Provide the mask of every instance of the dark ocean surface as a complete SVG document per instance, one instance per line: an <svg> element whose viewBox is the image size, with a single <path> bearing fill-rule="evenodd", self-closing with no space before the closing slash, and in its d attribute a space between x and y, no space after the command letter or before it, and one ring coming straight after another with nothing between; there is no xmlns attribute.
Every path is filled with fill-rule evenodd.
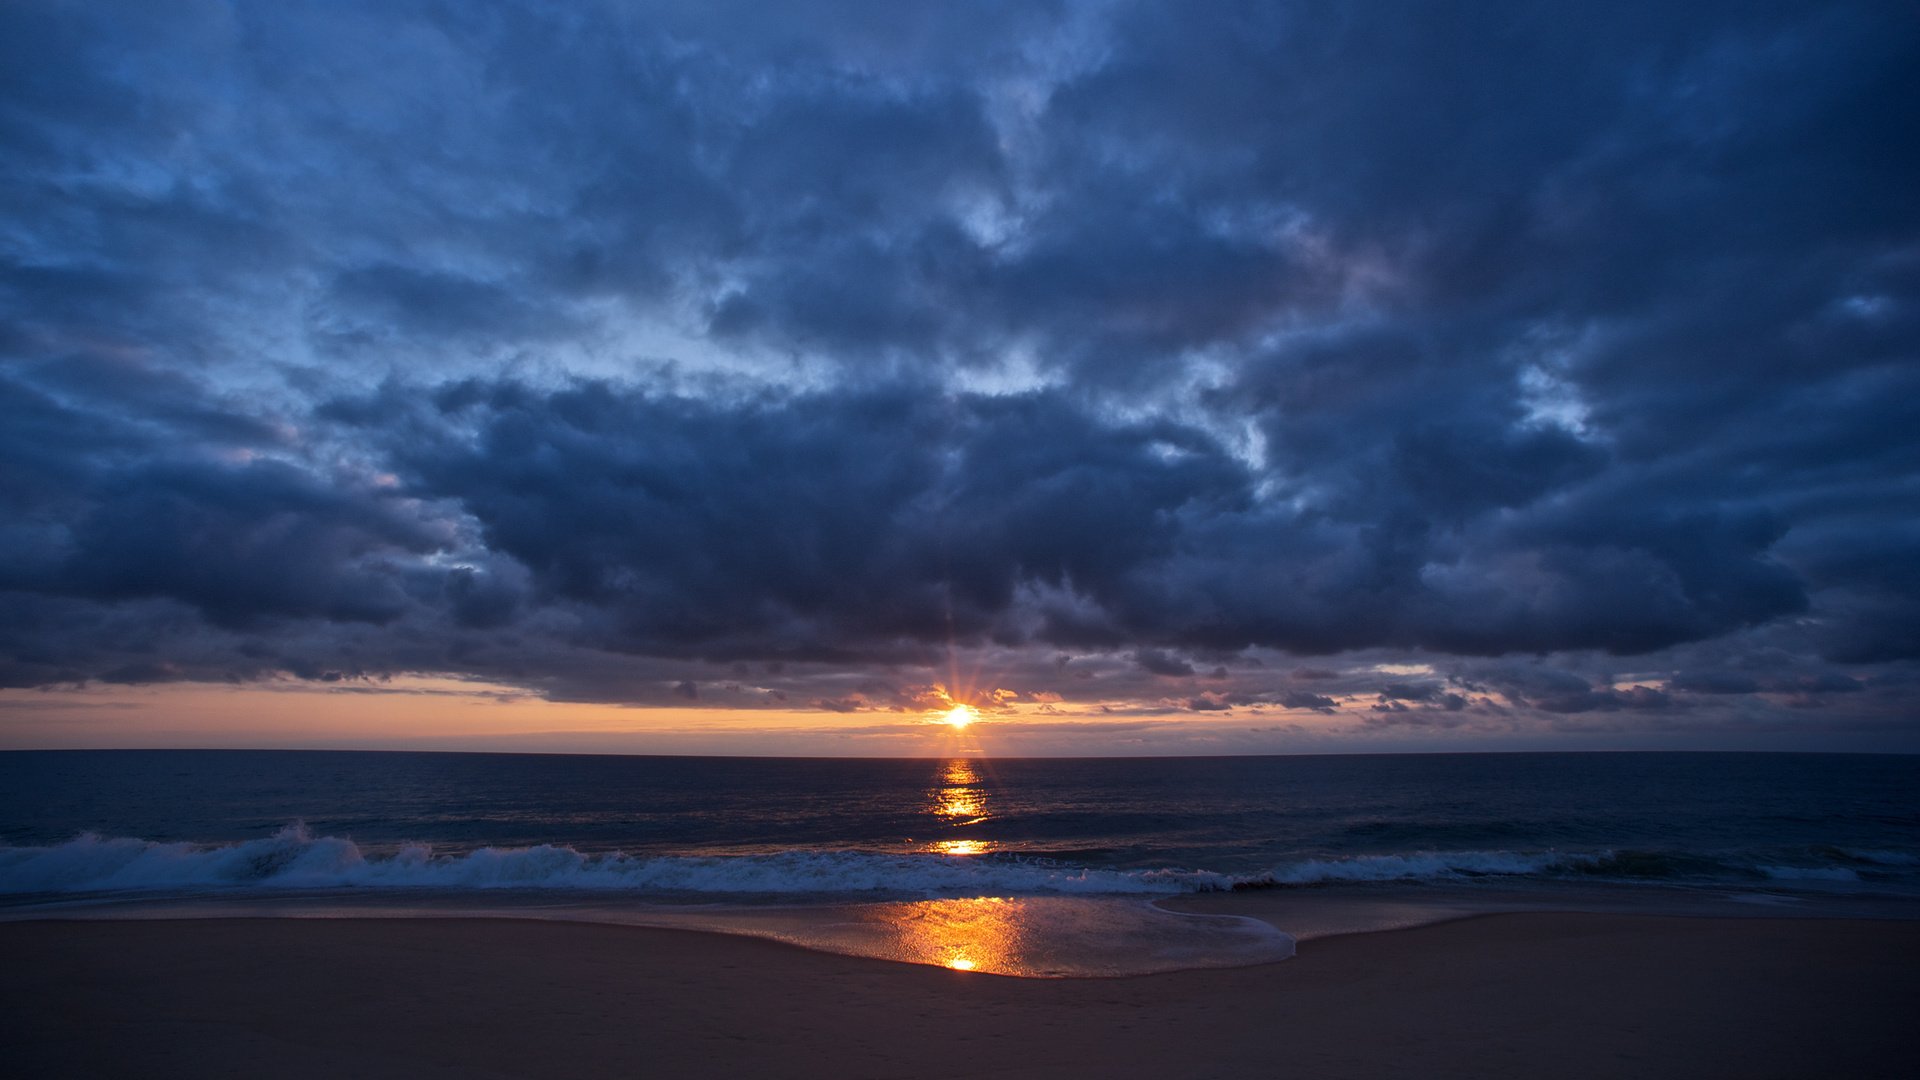
<svg viewBox="0 0 1920 1080"><path fill-rule="evenodd" d="M907 898L1172 893L1258 885L1299 886L1354 882L1647 883L1920 897L1920 757L1780 754L1500 754L1065 760L842 760L274 751L81 751L0 753L0 894L303 889L582 889L638 898Z"/></svg>

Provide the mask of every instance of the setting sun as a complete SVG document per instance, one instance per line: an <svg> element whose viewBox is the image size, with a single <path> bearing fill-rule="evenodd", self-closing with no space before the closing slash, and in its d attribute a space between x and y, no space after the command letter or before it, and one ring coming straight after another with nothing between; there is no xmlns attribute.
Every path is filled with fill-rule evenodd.
<svg viewBox="0 0 1920 1080"><path fill-rule="evenodd" d="M940 721L956 729L963 729L967 727L977 719L978 715L975 709L969 705L962 703L954 706L940 717Z"/></svg>

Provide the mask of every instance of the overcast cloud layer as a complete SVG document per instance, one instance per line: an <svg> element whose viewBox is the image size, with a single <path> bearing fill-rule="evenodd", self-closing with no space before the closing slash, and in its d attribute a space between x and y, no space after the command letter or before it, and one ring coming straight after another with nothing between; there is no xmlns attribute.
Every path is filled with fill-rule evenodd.
<svg viewBox="0 0 1920 1080"><path fill-rule="evenodd" d="M448 674L508 683L561 700L913 710L959 656L977 698L1161 712L1346 714L1383 727L1553 727L1572 717L1651 729L1915 732L1920 676L1920 24L1908 4L822 4L20 2L0 11L0 686Z"/></svg>

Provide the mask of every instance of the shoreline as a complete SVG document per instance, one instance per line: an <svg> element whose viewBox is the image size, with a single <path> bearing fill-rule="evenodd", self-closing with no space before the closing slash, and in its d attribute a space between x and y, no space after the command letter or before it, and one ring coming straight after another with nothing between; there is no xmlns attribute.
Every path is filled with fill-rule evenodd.
<svg viewBox="0 0 1920 1080"><path fill-rule="evenodd" d="M1878 894L1802 894L1618 883L1543 887L1492 883L1375 882L1359 884L1163 894L1032 895L918 899L792 898L766 896L755 899L632 897L562 889L443 890L377 889L263 890L29 898L23 904L0 904L0 924L57 921L185 921L233 919L511 920L687 930L776 941L840 955L1037 978L1099 978L1247 966L1291 957L1298 944L1347 935L1399 931L1493 914L1619 915L1739 920L1920 920L1920 904L1913 897Z"/></svg>
<svg viewBox="0 0 1920 1080"><path fill-rule="evenodd" d="M1920 922L1805 918L1722 918L1533 912L1467 916L1447 922L1304 941L1294 959L1256 966L1097 979L1019 979L840 955L752 937L689 930L495 918L380 919L44 920L0 924L0 1038L17 1076L381 1076L472 1077L604 1075L913 1076L1207 1075L1424 1076L1902 1076L1920 1050L1909 1021L1920 1000Z"/></svg>
<svg viewBox="0 0 1920 1080"><path fill-rule="evenodd" d="M1794 892L1722 885L1607 882L1588 883L1378 882L1185 893L1153 899L1154 906L1169 912L1203 915L1231 915L1266 922L1303 942L1343 935L1409 929L1483 915L1537 913L1677 917L1711 919L1843 920L1894 921L1920 920L1920 897L1882 893Z"/></svg>

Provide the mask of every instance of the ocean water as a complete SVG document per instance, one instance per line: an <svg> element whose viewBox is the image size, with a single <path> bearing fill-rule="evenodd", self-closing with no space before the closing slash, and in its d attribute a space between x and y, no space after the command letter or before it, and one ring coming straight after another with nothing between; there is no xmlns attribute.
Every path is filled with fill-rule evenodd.
<svg viewBox="0 0 1920 1080"><path fill-rule="evenodd" d="M1423 899L1434 911L1592 905L1595 896L1656 898L1669 907L1713 898L1759 906L1876 904L1878 912L1920 909L1920 757L1793 754L1502 754L1069 760L838 760L280 751L82 751L0 753L0 914L13 918L76 913L507 914L661 923L762 934L818 947L1017 974L1110 974L1279 958L1291 953L1299 929L1234 918L1169 915L1143 899L1231 890L1275 890L1317 902L1316 910L1393 910Z"/></svg>

